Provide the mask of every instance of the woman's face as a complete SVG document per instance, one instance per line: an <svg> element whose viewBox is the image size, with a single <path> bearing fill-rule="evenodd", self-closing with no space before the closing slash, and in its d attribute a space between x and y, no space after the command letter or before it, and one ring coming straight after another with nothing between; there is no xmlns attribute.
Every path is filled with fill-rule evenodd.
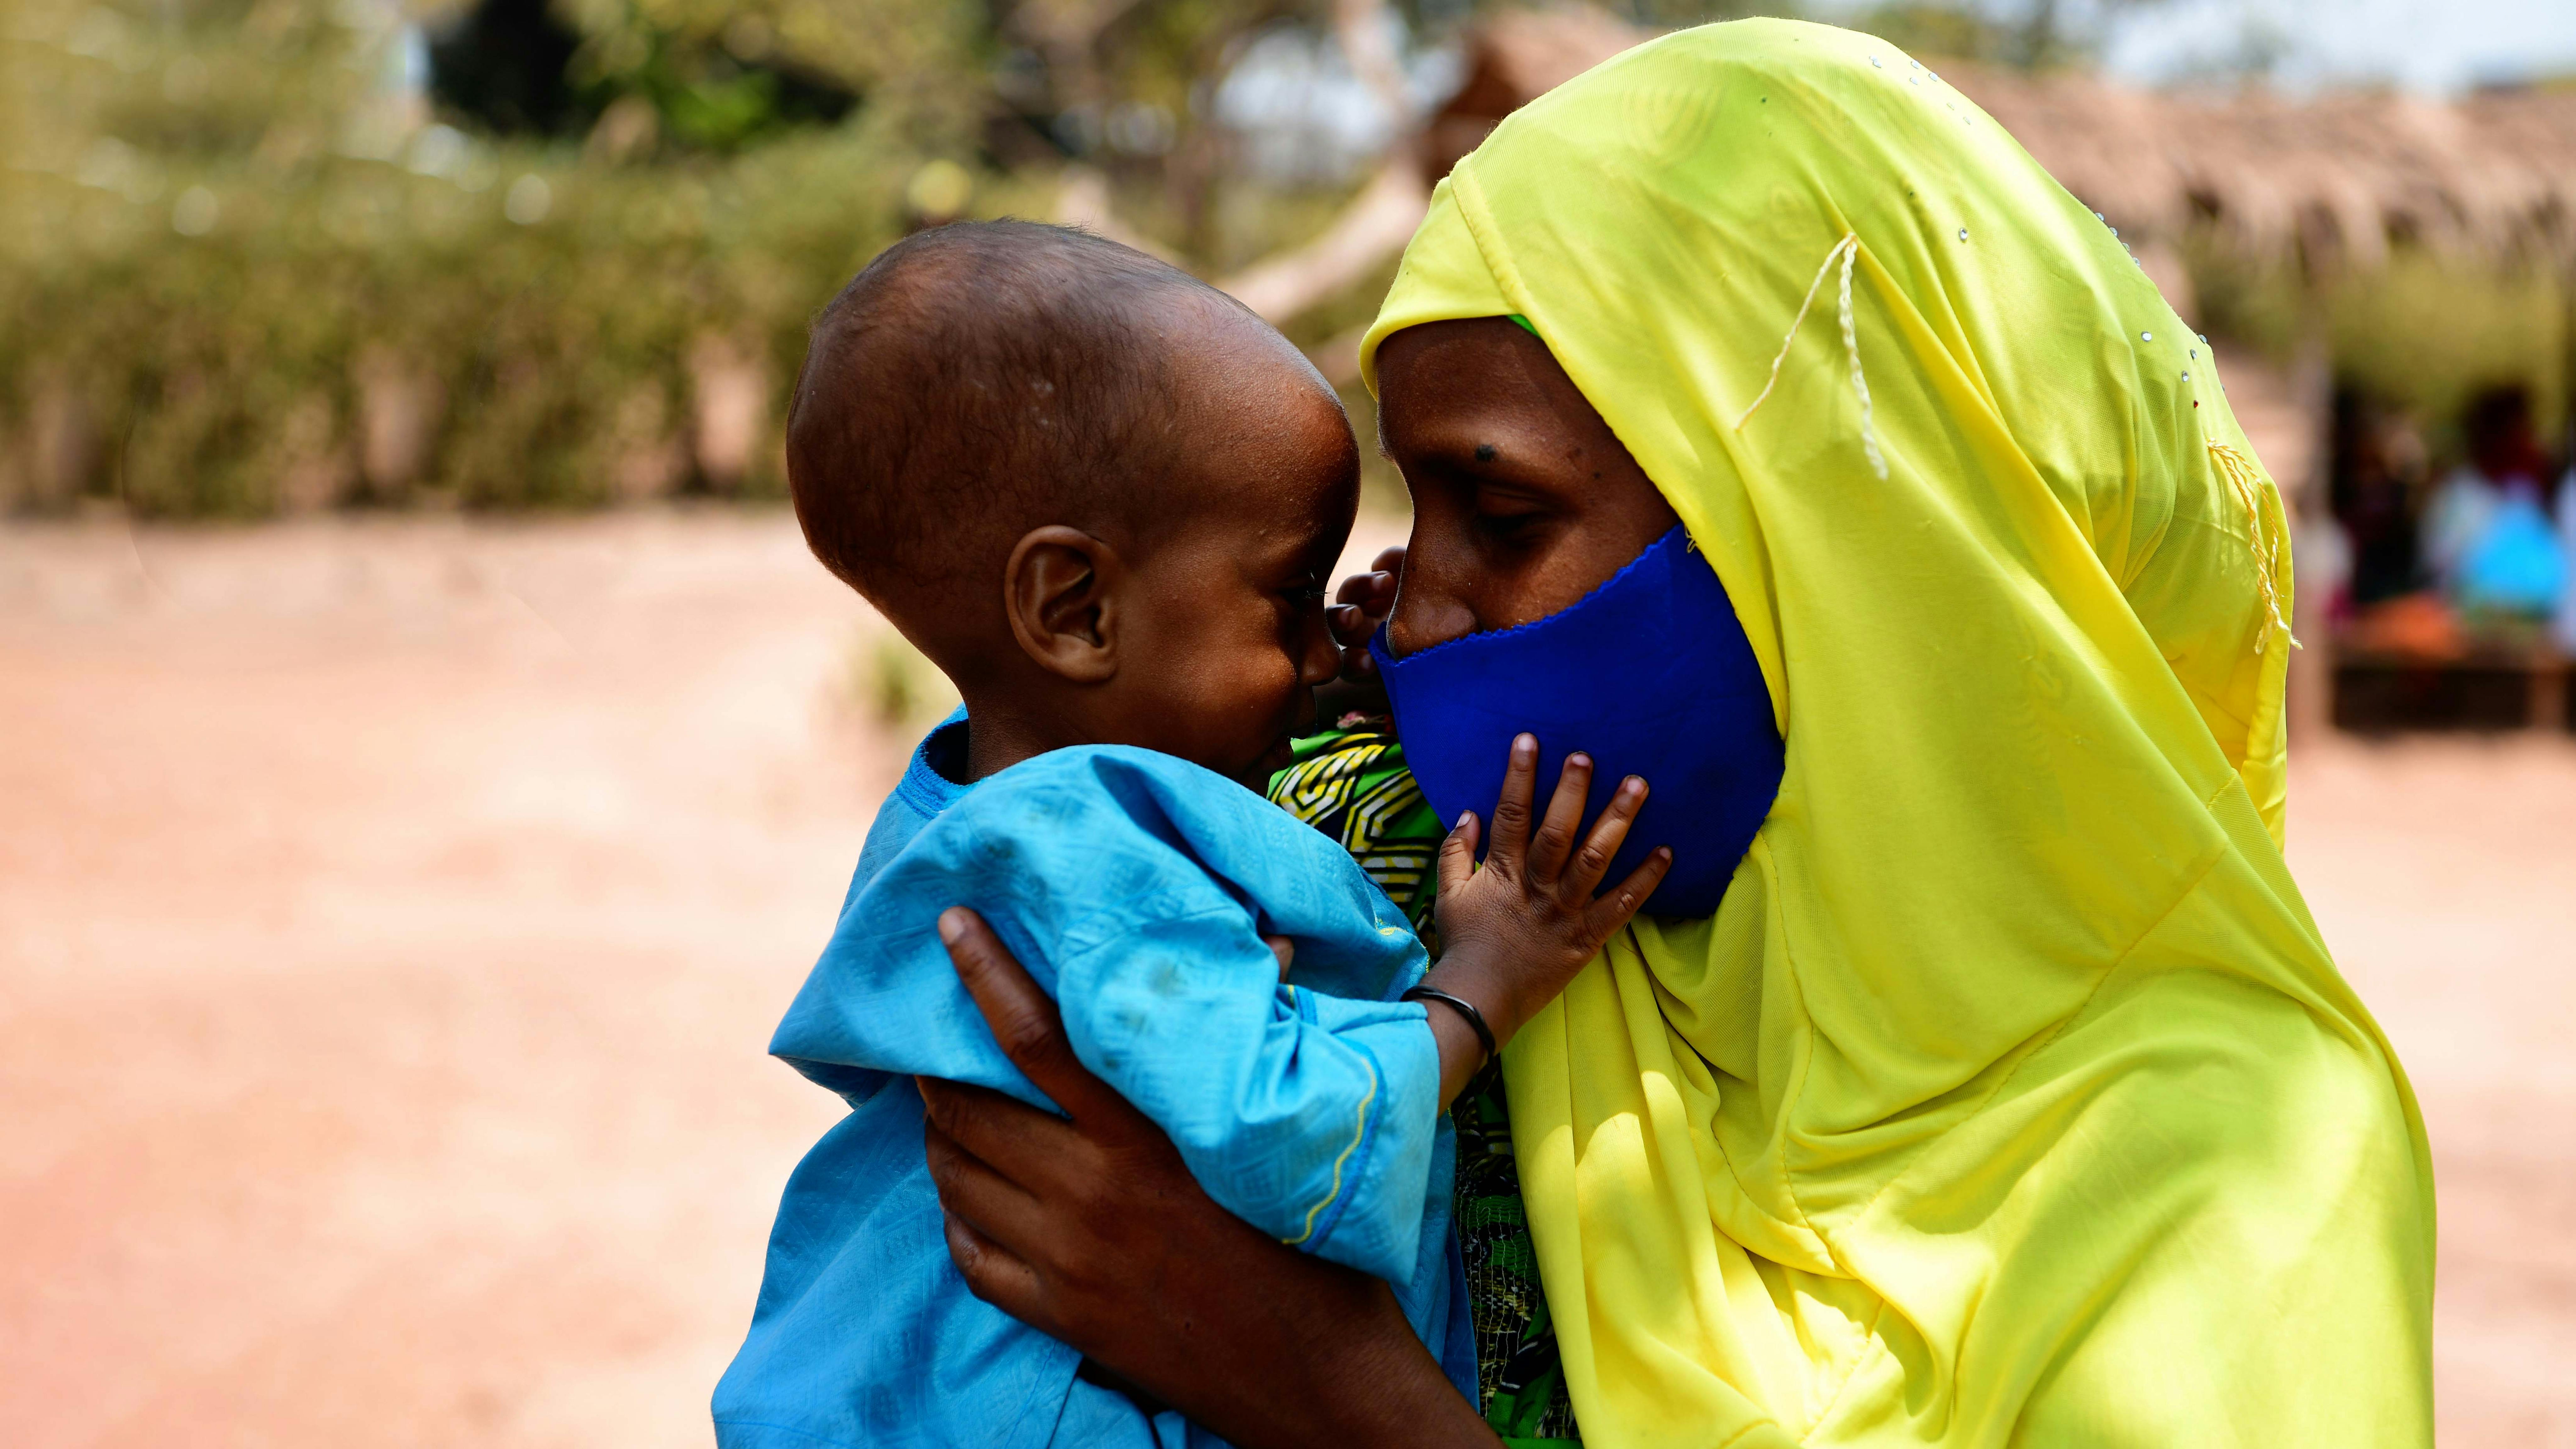
<svg viewBox="0 0 2576 1449"><path fill-rule="evenodd" d="M1532 622L1574 605L1676 524L1675 513L1538 338L1506 318L1433 322L1399 331L1382 342L1377 357L1382 445L1401 471L1411 494L1415 521L1388 634L1398 657L1460 637Z"/></svg>

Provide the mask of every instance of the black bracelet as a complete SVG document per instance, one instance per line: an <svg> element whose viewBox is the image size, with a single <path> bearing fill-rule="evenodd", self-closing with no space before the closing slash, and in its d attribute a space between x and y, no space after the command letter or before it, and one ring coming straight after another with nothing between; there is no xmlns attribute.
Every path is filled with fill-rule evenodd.
<svg viewBox="0 0 2576 1449"><path fill-rule="evenodd" d="M1416 985L1403 992L1400 999L1406 1001L1438 1001L1457 1011L1472 1029L1482 1048L1488 1063L1499 1053L1497 1043L1479 1009L1471 1002L1427 985Z"/></svg>

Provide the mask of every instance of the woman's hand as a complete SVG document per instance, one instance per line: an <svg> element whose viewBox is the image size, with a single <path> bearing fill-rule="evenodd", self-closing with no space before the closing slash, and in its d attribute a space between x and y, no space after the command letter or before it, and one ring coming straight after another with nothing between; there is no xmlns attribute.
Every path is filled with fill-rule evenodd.
<svg viewBox="0 0 2576 1449"><path fill-rule="evenodd" d="M1480 821L1465 813L1440 847L1435 912L1445 953L1423 984L1474 1003L1500 1046L1556 995L1655 890L1672 864L1671 850L1660 847L1615 888L1596 898L1596 892L1647 795L1646 781L1631 775L1622 782L1578 846L1577 835L1592 776L1592 761L1581 753L1568 755L1547 811L1533 836L1530 825L1538 751L1534 735L1515 737L1494 815L1492 844L1481 870L1474 864ZM1426 1003L1441 1052L1443 1102L1450 1101L1481 1066L1486 1053L1462 1014L1434 1000Z"/></svg>
<svg viewBox="0 0 2576 1449"><path fill-rule="evenodd" d="M988 1090L923 1079L926 1146L954 1260L975 1295L1081 1351L1093 1362L1245 1449L1274 1445L1497 1445L1494 1435L1447 1381L1380 1281L1277 1243L1215 1204L1191 1177L1164 1134L1075 1060L1055 1008L981 919L960 907L940 921L952 960L1007 1056L1071 1118L1067 1121Z"/></svg>

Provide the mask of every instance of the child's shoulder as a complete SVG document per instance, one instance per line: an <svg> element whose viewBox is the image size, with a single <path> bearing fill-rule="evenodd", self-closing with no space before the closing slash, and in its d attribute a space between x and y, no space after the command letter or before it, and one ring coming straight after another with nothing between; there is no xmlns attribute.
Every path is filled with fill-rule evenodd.
<svg viewBox="0 0 2576 1449"><path fill-rule="evenodd" d="M941 911L962 904L981 914L1051 993L1059 969L1101 951L1171 934L1180 923L1240 923L1239 941L1261 951L1253 931L1293 939L1300 983L1332 995L1379 999L1388 982L1419 975L1422 948L1402 913L1338 843L1236 782L1172 757L1129 746L1060 749L995 773L974 784L912 838L849 898L814 980L819 983L864 982L871 1001L918 988L953 1007L963 1000L934 927ZM1181 935L1204 942L1233 928L1218 924ZM788 1054L819 1060L811 1049Z"/></svg>
<svg viewBox="0 0 2576 1449"><path fill-rule="evenodd" d="M1202 911L1245 911L1293 934L1375 936L1383 926L1404 920L1341 845L1240 783L1175 757L1136 747L1112 745L1059 749L999 771L980 782L917 838L890 889L915 890L933 876L972 880L995 908L1061 918L1124 921L1141 915L1176 916Z"/></svg>
<svg viewBox="0 0 2576 1449"><path fill-rule="evenodd" d="M1130 827L1159 842L1196 839L1258 841L1267 849L1323 847L1325 855L1340 855L1330 842L1243 785L1181 758L1136 746L1100 745L1055 749L988 776L950 810L962 828L1008 832L1104 829L1118 835Z"/></svg>

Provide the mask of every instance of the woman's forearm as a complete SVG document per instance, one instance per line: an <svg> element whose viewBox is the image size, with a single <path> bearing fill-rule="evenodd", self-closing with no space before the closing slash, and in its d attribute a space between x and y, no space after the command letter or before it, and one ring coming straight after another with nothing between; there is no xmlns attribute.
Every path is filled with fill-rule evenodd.
<svg viewBox="0 0 2576 1449"><path fill-rule="evenodd" d="M1253 1423L1230 1425L1211 1419L1200 1419L1211 1429L1247 1449L1256 1445L1303 1446L1331 1444L1363 1449L1500 1449L1495 1431L1471 1408L1409 1334L1404 1342L1358 1344L1354 1359L1320 1386L1327 1391L1313 1404L1313 1411L1265 1426L1277 1432L1259 1436ZM1397 1347L1408 1351L1402 1356L1386 1351Z"/></svg>
<svg viewBox="0 0 2576 1449"><path fill-rule="evenodd" d="M1448 1380L1403 1316L1384 1283L1257 1235L1232 1232L1239 1223L1199 1193L1187 1208L1165 1197L1152 1224L1189 1255L1186 1265L1130 1253L1144 1277L1116 1285L1091 1309L1075 1306L1060 1292L1055 1310L1073 1312L1083 1324L1067 1341L1242 1449L1305 1449L1309 1446L1472 1446L1494 1449L1497 1438Z"/></svg>
<svg viewBox="0 0 2576 1449"><path fill-rule="evenodd" d="M924 1080L928 1161L947 1213L950 1252L976 1295L1063 1342L1244 1449L1314 1445L1495 1447L1499 1441L1444 1375L1381 1280L1281 1245L1210 1200L1160 1130L1074 1060L1055 1008L985 926L967 915L949 951L1011 1061L1068 1114L1060 1118L984 1089Z"/></svg>

